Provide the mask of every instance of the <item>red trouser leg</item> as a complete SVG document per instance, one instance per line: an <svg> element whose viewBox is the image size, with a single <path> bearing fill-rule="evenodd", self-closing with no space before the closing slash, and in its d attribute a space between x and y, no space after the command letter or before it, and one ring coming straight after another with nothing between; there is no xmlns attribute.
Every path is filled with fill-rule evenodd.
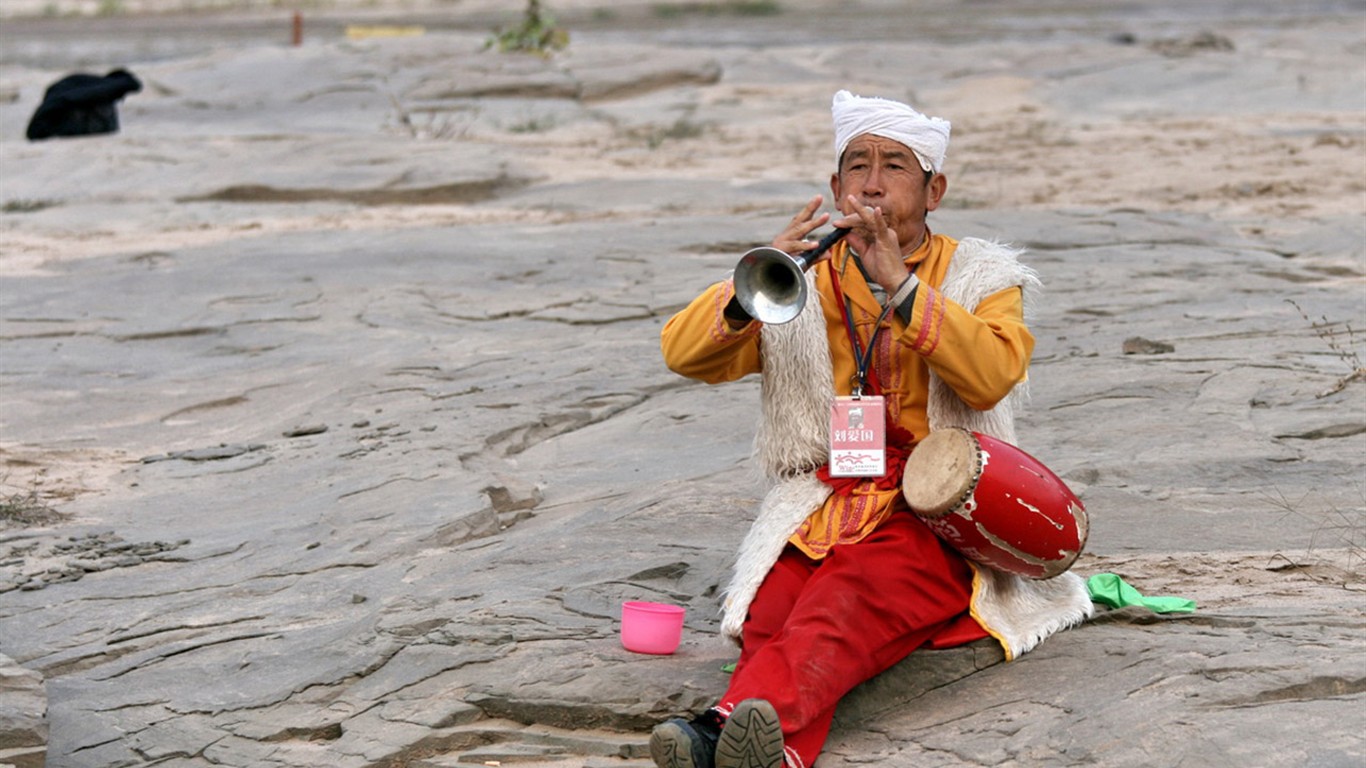
<svg viewBox="0 0 1366 768"><path fill-rule="evenodd" d="M744 647L729 686L718 706L727 713L744 698L764 698L774 705L782 724L786 746L811 767L825 742L837 704L848 691L897 663L968 609L972 577L970 567L909 512L897 512L858 544L836 546L823 561L813 561L789 546L758 590L743 628Z"/></svg>

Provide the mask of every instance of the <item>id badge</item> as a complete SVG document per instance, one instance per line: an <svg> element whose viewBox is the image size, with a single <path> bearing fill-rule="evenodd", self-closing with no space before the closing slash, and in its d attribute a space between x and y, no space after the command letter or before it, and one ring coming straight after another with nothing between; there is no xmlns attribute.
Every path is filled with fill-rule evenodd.
<svg viewBox="0 0 1366 768"><path fill-rule="evenodd" d="M886 472L886 410L884 396L842 397L835 398L832 404L830 420L830 449L829 467L831 477L882 477Z"/></svg>

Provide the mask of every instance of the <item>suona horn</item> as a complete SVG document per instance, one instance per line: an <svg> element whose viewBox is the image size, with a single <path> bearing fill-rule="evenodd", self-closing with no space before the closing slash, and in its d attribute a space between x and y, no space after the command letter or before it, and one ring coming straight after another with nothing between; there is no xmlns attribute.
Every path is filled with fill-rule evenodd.
<svg viewBox="0 0 1366 768"><path fill-rule="evenodd" d="M809 251L791 255L779 249L767 246L752 249L743 255L734 271L733 280L736 298L749 315L763 323L776 325L788 322L798 316L807 301L808 289L805 273L813 265L824 258L827 251L850 232L849 228L836 228Z"/></svg>

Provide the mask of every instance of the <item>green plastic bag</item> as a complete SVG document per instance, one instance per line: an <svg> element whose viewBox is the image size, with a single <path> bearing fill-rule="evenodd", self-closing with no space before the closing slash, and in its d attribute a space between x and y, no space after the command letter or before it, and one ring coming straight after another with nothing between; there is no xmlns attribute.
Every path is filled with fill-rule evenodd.
<svg viewBox="0 0 1366 768"><path fill-rule="evenodd" d="M1093 574L1086 582L1092 601L1117 608L1133 605L1144 606L1156 613L1193 613L1197 607L1195 601L1184 598L1168 596L1154 597L1145 597L1117 575L1110 573Z"/></svg>

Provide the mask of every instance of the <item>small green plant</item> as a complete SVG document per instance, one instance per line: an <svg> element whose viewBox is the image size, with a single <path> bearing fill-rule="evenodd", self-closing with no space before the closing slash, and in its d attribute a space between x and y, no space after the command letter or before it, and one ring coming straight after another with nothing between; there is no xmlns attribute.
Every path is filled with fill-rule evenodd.
<svg viewBox="0 0 1366 768"><path fill-rule="evenodd" d="M16 199L7 201L2 205L0 205L0 212L7 213L30 213L39 211L61 204L57 201L40 199Z"/></svg>
<svg viewBox="0 0 1366 768"><path fill-rule="evenodd" d="M723 2L660 3L652 6L654 14L662 18L677 18L687 15L700 15L713 16L724 15L747 16L770 16L780 14L783 10L776 0L727 0Z"/></svg>
<svg viewBox="0 0 1366 768"><path fill-rule="evenodd" d="M510 29L498 29L486 44L485 49L496 46L501 52L522 52L548 56L554 51L563 49L568 46L569 36L567 31L559 27L551 15L542 11L539 0L529 0L521 25Z"/></svg>
<svg viewBox="0 0 1366 768"><path fill-rule="evenodd" d="M679 140L700 137L704 131L704 126L685 117L680 117L671 125L666 127L653 129L645 135L646 144L651 149L656 149L667 140Z"/></svg>
<svg viewBox="0 0 1366 768"><path fill-rule="evenodd" d="M531 117L521 122L511 125L508 130L514 133L539 133L551 130L556 126L557 122L554 117L548 116Z"/></svg>

